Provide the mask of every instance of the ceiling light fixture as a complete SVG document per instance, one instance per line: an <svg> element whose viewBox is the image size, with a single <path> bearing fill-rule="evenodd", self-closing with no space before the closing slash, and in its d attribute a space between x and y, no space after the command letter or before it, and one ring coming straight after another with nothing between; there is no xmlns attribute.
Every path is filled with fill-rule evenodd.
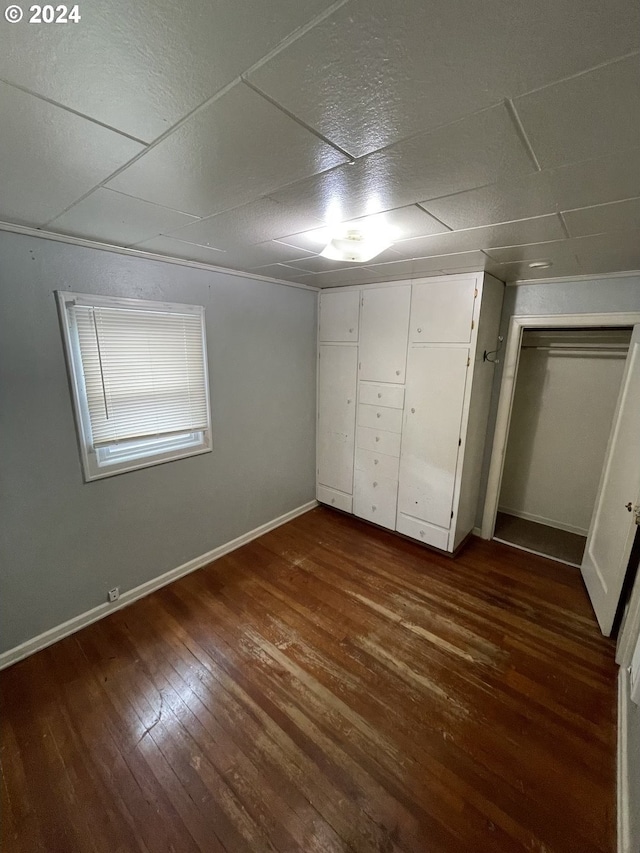
<svg viewBox="0 0 640 853"><path fill-rule="evenodd" d="M360 263L370 260L381 253L392 245L391 241L384 234L377 232L366 233L363 229L347 228L335 234L329 241L326 247L320 254L328 259Z"/></svg>
<svg viewBox="0 0 640 853"><path fill-rule="evenodd" d="M551 267L553 262L546 260L544 261L537 261L529 263L528 265L530 269L546 269Z"/></svg>

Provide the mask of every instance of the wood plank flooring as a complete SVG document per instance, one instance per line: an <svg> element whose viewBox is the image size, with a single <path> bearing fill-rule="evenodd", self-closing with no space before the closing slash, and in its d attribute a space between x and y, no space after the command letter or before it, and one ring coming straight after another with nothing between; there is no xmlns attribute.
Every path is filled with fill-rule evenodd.
<svg viewBox="0 0 640 853"><path fill-rule="evenodd" d="M13 853L129 853L208 853L246 851L337 851L403 853L613 853L615 846L615 674L613 642L600 636L577 570L494 543L472 540L455 561L328 509L318 508L200 570L8 669L0 675L2 732L2 850Z"/></svg>

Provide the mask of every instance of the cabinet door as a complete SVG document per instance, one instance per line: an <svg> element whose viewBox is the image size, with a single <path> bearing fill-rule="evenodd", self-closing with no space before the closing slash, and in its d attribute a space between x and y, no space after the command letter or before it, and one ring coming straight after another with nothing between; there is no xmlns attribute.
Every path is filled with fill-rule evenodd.
<svg viewBox="0 0 640 853"><path fill-rule="evenodd" d="M362 296L360 342L360 379L401 384L405 381L407 340L411 294L411 285L384 288L375 288L364 291Z"/></svg>
<svg viewBox="0 0 640 853"><path fill-rule="evenodd" d="M349 494L352 494L355 438L357 348L353 346L323 345L320 349L318 402L318 483Z"/></svg>
<svg viewBox="0 0 640 853"><path fill-rule="evenodd" d="M477 284L475 277L456 278L452 276L450 281L434 280L413 285L410 328L410 342L415 343L469 343L471 338L472 322Z"/></svg>
<svg viewBox="0 0 640 853"><path fill-rule="evenodd" d="M320 298L320 305L319 338L321 342L357 342L360 304L360 291L345 291L341 292L321 293Z"/></svg>
<svg viewBox="0 0 640 853"><path fill-rule="evenodd" d="M448 529L450 525L458 457L461 422L464 402L469 350L465 348L410 347L405 407L405 415L400 462L398 511L405 514Z"/></svg>

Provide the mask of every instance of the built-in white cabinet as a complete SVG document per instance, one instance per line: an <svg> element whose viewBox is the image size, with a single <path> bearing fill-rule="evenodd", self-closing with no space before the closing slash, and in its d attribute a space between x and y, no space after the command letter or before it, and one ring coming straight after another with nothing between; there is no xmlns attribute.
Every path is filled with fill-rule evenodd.
<svg viewBox="0 0 640 853"><path fill-rule="evenodd" d="M484 351L495 349L504 285L492 277L480 272L379 286L375 285L323 291L320 298L320 354L319 363L318 500L442 550L454 551L474 526L494 365L483 358ZM356 328L350 322L357 315Z"/></svg>

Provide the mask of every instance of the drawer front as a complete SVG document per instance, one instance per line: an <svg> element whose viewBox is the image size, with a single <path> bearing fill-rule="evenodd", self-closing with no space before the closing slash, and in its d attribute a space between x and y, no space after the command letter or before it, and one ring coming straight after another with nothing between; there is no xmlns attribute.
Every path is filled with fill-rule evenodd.
<svg viewBox="0 0 640 853"><path fill-rule="evenodd" d="M391 456L358 448L356 452L356 470L365 472L373 476L391 478L389 479L398 480L399 464L399 457L395 456Z"/></svg>
<svg viewBox="0 0 640 853"><path fill-rule="evenodd" d="M404 402L404 387L395 385L387 385L361 382L359 386L359 402L363 404L402 409Z"/></svg>
<svg viewBox="0 0 640 853"><path fill-rule="evenodd" d="M402 410L398 409L389 408L366 405L358 405L358 424L365 427L397 433L402 432Z"/></svg>
<svg viewBox="0 0 640 853"><path fill-rule="evenodd" d="M350 513L352 512L353 502L352 496L324 486L317 485L317 501Z"/></svg>
<svg viewBox="0 0 640 853"><path fill-rule="evenodd" d="M354 512L357 516L389 529L395 529L397 498L397 480L381 477L375 478L366 472L356 471L355 478L354 501Z"/></svg>
<svg viewBox="0 0 640 853"><path fill-rule="evenodd" d="M362 449L374 451L397 457L400 455L400 447L401 437L399 433L394 433L382 430L372 429L367 427L359 426L357 430L357 447Z"/></svg>
<svg viewBox="0 0 640 853"><path fill-rule="evenodd" d="M448 550L448 546L449 530L429 524L425 522L406 515L402 513L398 513L396 528L398 532L402 533L426 544L444 550Z"/></svg>

